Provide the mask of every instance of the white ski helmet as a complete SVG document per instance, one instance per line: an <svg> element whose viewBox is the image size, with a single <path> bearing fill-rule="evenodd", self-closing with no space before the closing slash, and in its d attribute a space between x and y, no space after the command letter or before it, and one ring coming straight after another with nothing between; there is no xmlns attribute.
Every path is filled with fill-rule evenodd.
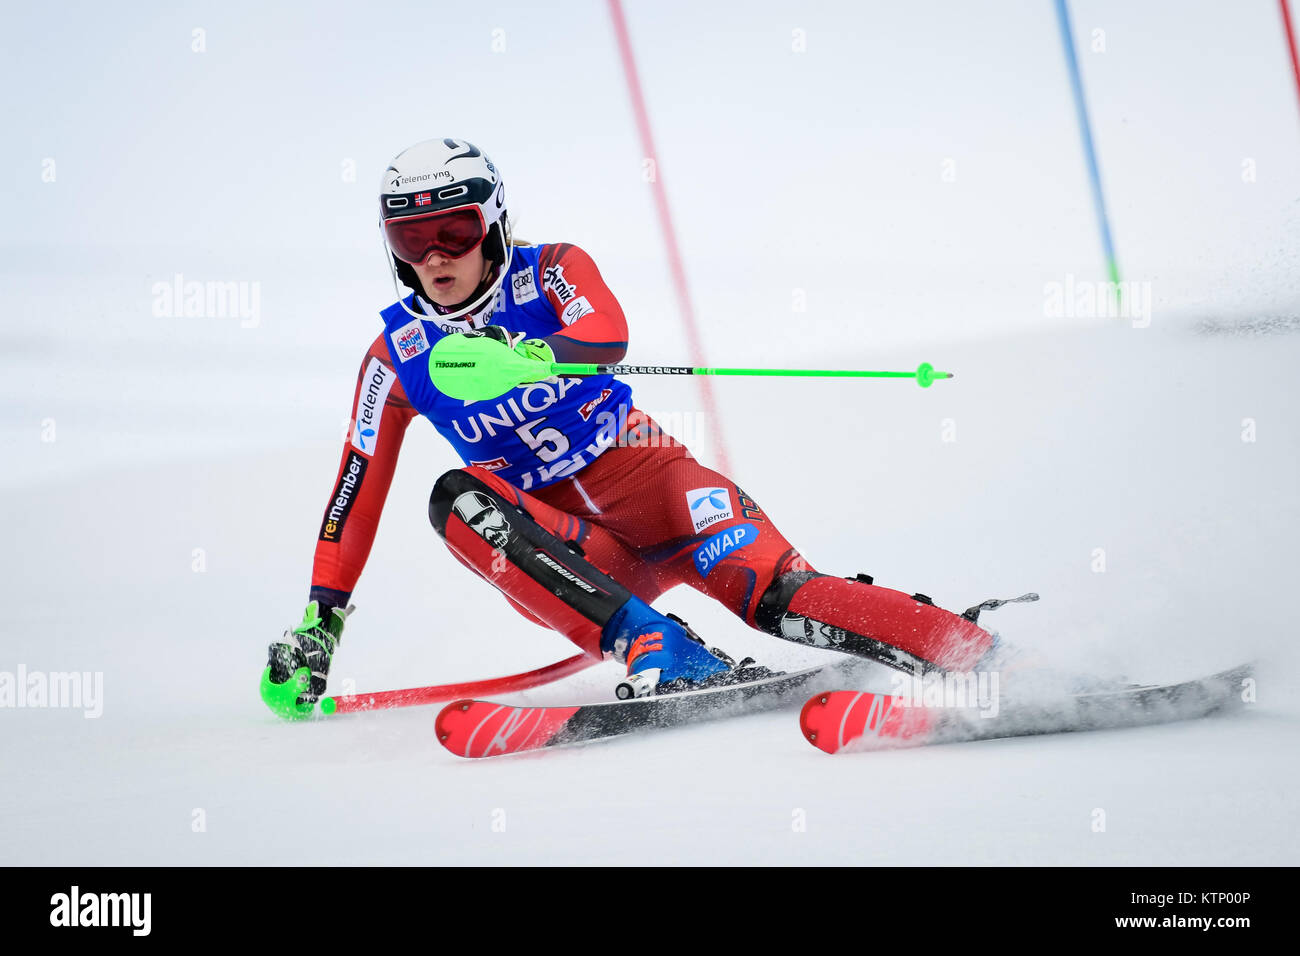
<svg viewBox="0 0 1300 956"><path fill-rule="evenodd" d="M418 318L455 319L471 313L471 322L491 311L499 287L508 272L512 251L503 180L489 157L468 141L447 138L420 142L399 153L385 171L380 197L380 224L389 267L404 309ZM456 260L468 254L481 244L492 269L467 300L446 310L434 304L436 315L420 314L406 306L399 282L424 297L425 293L411 264L425 261L433 251Z"/></svg>

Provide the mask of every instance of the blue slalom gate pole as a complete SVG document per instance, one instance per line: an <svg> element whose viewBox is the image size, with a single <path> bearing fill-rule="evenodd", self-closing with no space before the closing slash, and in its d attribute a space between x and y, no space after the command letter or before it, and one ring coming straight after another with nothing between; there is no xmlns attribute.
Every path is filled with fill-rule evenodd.
<svg viewBox="0 0 1300 956"><path fill-rule="evenodd" d="M1092 192L1110 281L1118 288L1119 274L1090 124L1073 37L1072 29L1066 0L1055 0L1059 25L1070 77L1074 101L1090 179Z"/></svg>

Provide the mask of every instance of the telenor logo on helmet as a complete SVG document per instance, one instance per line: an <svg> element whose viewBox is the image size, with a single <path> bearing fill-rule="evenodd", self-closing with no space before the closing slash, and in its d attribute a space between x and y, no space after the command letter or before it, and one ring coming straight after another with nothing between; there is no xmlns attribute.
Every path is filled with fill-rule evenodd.
<svg viewBox="0 0 1300 956"><path fill-rule="evenodd" d="M404 176L398 173L390 180L391 188L396 189L417 184L424 184L433 181L451 181L455 178L448 170L439 170L415 175Z"/></svg>

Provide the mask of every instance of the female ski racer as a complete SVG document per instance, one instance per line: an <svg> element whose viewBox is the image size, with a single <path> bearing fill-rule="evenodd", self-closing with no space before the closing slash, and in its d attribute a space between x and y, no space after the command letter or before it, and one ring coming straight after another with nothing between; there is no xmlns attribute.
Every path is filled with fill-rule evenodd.
<svg viewBox="0 0 1300 956"><path fill-rule="evenodd" d="M407 427L422 415L454 446L466 465L435 480L429 506L429 520L457 559L497 588L524 617L560 632L591 656L611 655L628 668L619 693L641 695L715 685L771 673L706 648L679 620L650 606L661 593L684 582L719 601L752 628L802 644L847 651L917 674L936 669L969 670L991 648L992 636L976 624L978 608L959 615L933 605L927 598L813 570L757 503L728 477L704 466L635 406L629 385L609 375L552 378L550 362L618 363L629 349L624 312L586 251L567 243L530 244L512 241L501 174L485 153L465 140L441 139L419 143L399 154L385 172L378 205L393 280L411 290L379 313L383 324L362 361L353 402L353 424L320 526L306 611L301 624L270 645L260 689L267 706L284 717L307 716L325 691L330 664L342 634L351 595L367 560ZM445 336L467 336L482 363L518 364L520 356L535 362L536 374L476 400L453 398L438 388L431 350Z"/></svg>

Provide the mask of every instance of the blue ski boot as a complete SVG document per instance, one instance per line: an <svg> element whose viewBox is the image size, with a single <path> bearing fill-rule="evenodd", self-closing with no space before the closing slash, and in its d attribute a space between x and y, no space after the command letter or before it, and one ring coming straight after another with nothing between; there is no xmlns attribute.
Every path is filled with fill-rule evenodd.
<svg viewBox="0 0 1300 956"><path fill-rule="evenodd" d="M633 596L606 624L600 647L627 665L627 676L615 689L616 697L623 699L698 689L771 676L773 672L757 665L749 658L737 663L722 651L709 647L677 617L660 613Z"/></svg>

